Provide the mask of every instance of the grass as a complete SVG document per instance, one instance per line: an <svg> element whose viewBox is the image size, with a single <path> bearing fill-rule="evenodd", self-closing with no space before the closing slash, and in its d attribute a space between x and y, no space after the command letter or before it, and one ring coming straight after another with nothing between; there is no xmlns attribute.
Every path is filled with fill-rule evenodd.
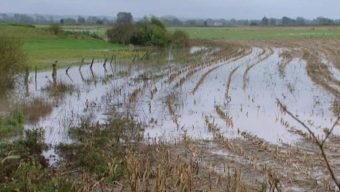
<svg viewBox="0 0 340 192"><path fill-rule="evenodd" d="M325 27L315 27L311 26L309 27L168 27L169 31L173 32L176 30L183 30L189 34L190 38L194 39L207 40L268 40L291 39L320 38L335 38L340 37L340 27L329 26ZM96 25L88 26L65 26L62 28L66 31L77 32L87 32L94 33L103 38L105 38L105 33L109 26L98 26Z"/></svg>
<svg viewBox="0 0 340 192"><path fill-rule="evenodd" d="M61 81L62 82L54 82L56 83L51 82L45 87L42 88L42 90L47 92L50 97L57 97L61 98L67 93L72 94L75 90L76 92L76 87L72 84L66 84Z"/></svg>
<svg viewBox="0 0 340 192"><path fill-rule="evenodd" d="M6 34L22 40L24 45L22 45L27 56L27 63L30 68L48 69L55 60L59 61L58 67L66 66L80 62L81 58L100 58L109 57L118 51L126 53L127 47L121 45L113 44L103 40L93 38L87 35L81 34L68 33L60 35L55 35L47 30L47 28L30 26L6 25L0 25L0 33Z"/></svg>
<svg viewBox="0 0 340 192"><path fill-rule="evenodd" d="M168 28L170 32L174 32L176 30L183 30L189 34L190 38L194 39L207 40L269 40L292 39L297 39L320 38L335 38L340 37L340 27L329 26L325 27L315 27L311 26L309 27L170 27ZM99 26L95 25L91 26L85 26L63 26L63 31L80 32L87 32L94 33L103 38L105 38L105 33L109 26ZM47 26L39 26L41 29Z"/></svg>
<svg viewBox="0 0 340 192"><path fill-rule="evenodd" d="M64 25L63 27L62 25L63 30L69 32L87 32L96 34L100 37L104 39L106 38L106 30L110 28L110 26L106 25ZM36 25L37 28L45 29L48 28L48 25Z"/></svg>
<svg viewBox="0 0 340 192"><path fill-rule="evenodd" d="M47 30L48 25L35 26L0 25L0 33L10 34L23 40L24 44L24 50L27 55L28 65L31 68L37 67L39 69L48 69L55 60L59 61L58 67L64 67L73 64L79 64L82 58L100 58L111 57L112 54L119 55L122 59L130 57L129 51L127 46L119 45L110 43L104 40L92 38L90 35L86 35L86 33L95 34L101 38L105 39L105 32L110 26L63 26L63 30L67 33L60 35L55 35ZM268 40L307 39L314 38L318 39L327 38L336 38L340 37L340 27L169 27L169 31L182 30L187 32L191 39L202 40Z"/></svg>
<svg viewBox="0 0 340 192"><path fill-rule="evenodd" d="M72 144L60 144L57 151L62 157L57 167L49 167L46 160L40 153L48 147L43 141L43 132L40 130L26 131L24 138L13 142L0 145L0 191L104 191L148 191L152 192L165 191L220 191L220 189L229 189L228 191L242 192L247 191L247 186L242 180L240 171L233 174L228 172L228 176L220 176L200 165L198 158L189 150L190 138L184 137L183 143L176 146L161 144L144 144L140 142L142 127L129 119L121 118L110 120L107 125L92 124L86 121L79 127L70 130L70 135L76 142Z"/></svg>
<svg viewBox="0 0 340 192"><path fill-rule="evenodd" d="M24 118L22 114L18 113L19 114L13 114L7 117L1 117L0 115L0 143L1 145L1 140L17 136L22 132L24 127L23 126Z"/></svg>
<svg viewBox="0 0 340 192"><path fill-rule="evenodd" d="M336 38L340 37L340 27L170 27L169 29L170 31L181 30L187 32L192 39L207 40L279 40L298 39L321 38Z"/></svg>

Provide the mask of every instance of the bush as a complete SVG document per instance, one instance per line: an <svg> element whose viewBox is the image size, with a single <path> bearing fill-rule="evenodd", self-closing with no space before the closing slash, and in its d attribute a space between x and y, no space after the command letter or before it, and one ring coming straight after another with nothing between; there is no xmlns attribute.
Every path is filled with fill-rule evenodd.
<svg viewBox="0 0 340 192"><path fill-rule="evenodd" d="M58 146L58 150L63 159L66 160L69 169L81 168L89 173L93 173L99 177L109 176L113 179L116 179L122 175L122 171L115 171L110 173L110 164L114 159L118 162L121 162L125 155L127 149L133 149L139 142L142 138L142 130L140 124L135 124L132 120L123 118L113 119L106 125L92 124L88 120L84 120L80 127L72 128L70 130L70 137L76 142L73 144L62 144ZM122 167L118 168L122 170Z"/></svg>
<svg viewBox="0 0 340 192"><path fill-rule="evenodd" d="M118 23L112 28L107 31L107 36L112 43L118 43L127 44L131 43L135 45L146 46L152 46L165 47L171 44L176 47L189 47L189 36L183 31L176 30L172 35L167 30L163 23L158 19L154 17L149 18L145 17L144 20L137 22L134 26L132 23L120 22Z"/></svg>
<svg viewBox="0 0 340 192"><path fill-rule="evenodd" d="M62 31L62 27L58 24L53 24L49 26L48 30L51 32L55 35L57 35L61 33Z"/></svg>
<svg viewBox="0 0 340 192"><path fill-rule="evenodd" d="M110 42L114 43L129 44L135 32L135 27L131 24L116 24L114 27L108 30L107 30L106 34Z"/></svg>
<svg viewBox="0 0 340 192"><path fill-rule="evenodd" d="M161 21L154 17L150 19L146 18L142 21L136 24L136 32L134 36L132 38L131 42L136 45L149 46L158 46L163 47L169 45L170 41L170 36L167 31L165 27L161 22Z"/></svg>
<svg viewBox="0 0 340 192"><path fill-rule="evenodd" d="M172 40L172 45L175 47L188 47L190 46L190 42L188 34L185 32L180 30L176 30L172 35L171 42Z"/></svg>
<svg viewBox="0 0 340 192"><path fill-rule="evenodd" d="M60 191L72 191L72 184L65 178L60 177L51 172L51 169L48 168L47 160L42 156L42 152L46 149L47 145L43 142L43 136L44 132L40 129L36 130L26 131L24 137L21 139L15 140L12 142L0 144L0 191L8 192L13 191L45 191L49 192Z"/></svg>
<svg viewBox="0 0 340 192"><path fill-rule="evenodd" d="M14 76L24 69L24 60L25 56L23 51L22 48L22 42L17 39L12 38L5 35L0 35L0 88L0 94L5 92L8 89L13 87L14 83Z"/></svg>

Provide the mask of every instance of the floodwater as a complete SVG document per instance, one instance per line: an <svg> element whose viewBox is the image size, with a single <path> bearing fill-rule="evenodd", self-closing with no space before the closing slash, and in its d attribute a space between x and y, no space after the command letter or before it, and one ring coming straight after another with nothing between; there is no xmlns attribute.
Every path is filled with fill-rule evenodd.
<svg viewBox="0 0 340 192"><path fill-rule="evenodd" d="M266 54L261 54L264 49L254 47L249 54L236 60L221 61L211 65L205 65L195 72L192 76L188 75L188 68L172 63L165 64L161 67L152 67L140 64L123 65L117 64L107 65L105 71L102 62L95 63L91 72L89 65L83 65L81 69L76 66L70 68L67 75L64 68L57 71L57 83L61 82L75 87L74 92L66 93L62 98L55 98L48 95L44 88L53 82L51 71L30 74L28 87L25 94L18 92L18 98L27 97L25 99L44 98L53 104L53 112L34 124L26 124L27 129L40 127L44 129L46 142L52 146L62 143L68 143L72 142L68 136L68 128L77 126L85 118L91 117L92 122L104 123L111 116L113 111L129 115L145 125L145 138L174 142L185 134L195 139L213 139L213 134L208 130L204 117L209 117L219 128L226 138L232 138L241 137L239 133L246 132L272 143L278 144L287 143L291 144L299 141L300 137L288 131L287 126L302 130L304 129L287 115L283 114L277 104L277 99L287 106L289 110L314 129L316 133L323 135L323 128L330 127L336 118L331 109L334 102L337 98L313 82L306 73L306 61L299 59L294 59L287 65L284 76L279 73L279 66L281 49L265 50ZM217 114L216 110L217 106L230 118L228 123ZM179 70L183 71L171 82L167 81L170 74ZM180 87L175 85L184 77L188 77ZM205 48L195 48L192 53L203 50ZM340 130L336 128L335 133L340 135ZM132 94L136 92L135 97L131 99ZM335 76L338 72L332 69ZM286 126L281 122L287 122ZM54 154L50 150L49 154Z"/></svg>

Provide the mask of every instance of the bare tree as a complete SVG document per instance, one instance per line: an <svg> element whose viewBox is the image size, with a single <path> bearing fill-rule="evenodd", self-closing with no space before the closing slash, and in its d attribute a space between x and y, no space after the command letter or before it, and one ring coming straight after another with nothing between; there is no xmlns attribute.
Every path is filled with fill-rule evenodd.
<svg viewBox="0 0 340 192"><path fill-rule="evenodd" d="M328 131L323 139L318 139L318 138L309 126L307 126L304 122L299 119L289 111L285 105L281 103L279 99L277 99L277 102L280 108L292 118L296 121L301 125L303 126L306 131L310 134L312 138L312 142L316 144L317 145L326 164L328 170L331 176L339 191L340 191L340 183L337 179L335 175L334 171L331 166L329 162L328 158L325 152L325 147L324 149L325 144L329 137L332 133L334 129L337 125L340 119L340 116L338 116L336 120L329 131Z"/></svg>

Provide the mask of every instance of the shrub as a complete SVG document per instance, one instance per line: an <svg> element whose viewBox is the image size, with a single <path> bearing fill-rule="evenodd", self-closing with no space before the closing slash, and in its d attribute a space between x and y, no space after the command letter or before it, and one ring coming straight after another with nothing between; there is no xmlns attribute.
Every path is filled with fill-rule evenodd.
<svg viewBox="0 0 340 192"><path fill-rule="evenodd" d="M108 30L107 30L106 34L111 43L116 43L129 44L135 32L135 27L131 24L115 24L114 27Z"/></svg>
<svg viewBox="0 0 340 192"><path fill-rule="evenodd" d="M132 149L136 147L143 136L141 126L142 125L136 124L131 120L125 118L111 119L107 125L94 124L85 119L79 127L73 128L70 129L70 137L76 142L72 144L62 144L58 146L58 150L63 159L66 160L69 169L80 168L90 173L93 173L100 178L104 176L109 176L113 179L116 179L122 175L122 171L114 171L110 173L110 165L114 159L121 162L125 155L127 149ZM118 162L118 166L122 166ZM122 167L118 168L122 170Z"/></svg>
<svg viewBox="0 0 340 192"><path fill-rule="evenodd" d="M171 42L172 40L172 45L175 47L188 47L190 46L190 42L188 34L185 32L180 30L176 30L172 35Z"/></svg>
<svg viewBox="0 0 340 192"><path fill-rule="evenodd" d="M0 94L5 92L7 89L13 87L14 81L14 76L24 69L24 60L25 56L23 51L22 48L22 42L17 39L15 39L6 35L4 35L0 34L0 88Z"/></svg>
<svg viewBox="0 0 340 192"><path fill-rule="evenodd" d="M161 22L161 21L154 17L150 19L146 18L142 21L137 23L136 26L136 32L134 36L132 38L131 42L136 45L149 46L158 46L163 47L169 45L170 41L170 36L167 31L165 27Z"/></svg>
<svg viewBox="0 0 340 192"><path fill-rule="evenodd" d="M72 191L73 186L67 179L52 173L48 166L46 159L42 156L42 152L46 149L47 145L44 143L43 138L44 132L40 129L27 131L26 130L24 138L0 145L0 191L45 191L50 192L59 191Z"/></svg>
<svg viewBox="0 0 340 192"><path fill-rule="evenodd" d="M109 40L113 43L118 43L127 44L131 43L135 45L146 46L153 46L164 47L168 46L172 43L176 47L189 47L189 37L185 32L181 31L177 31L172 35L169 33L164 25L158 18L154 17L149 18L145 17L144 20L137 22L135 25L130 22L117 22L113 28L107 30L106 34Z"/></svg>
<svg viewBox="0 0 340 192"><path fill-rule="evenodd" d="M50 31L55 35L57 35L61 33L62 31L62 27L58 24L53 24L49 26L48 30Z"/></svg>

